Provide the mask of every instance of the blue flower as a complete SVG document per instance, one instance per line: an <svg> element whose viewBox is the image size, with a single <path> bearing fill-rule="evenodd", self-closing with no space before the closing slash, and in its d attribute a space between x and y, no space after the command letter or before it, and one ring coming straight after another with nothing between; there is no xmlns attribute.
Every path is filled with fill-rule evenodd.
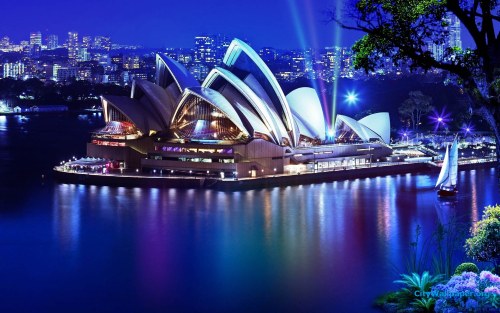
<svg viewBox="0 0 500 313"><path fill-rule="evenodd" d="M468 310L473 310L477 308L478 306L478 302L476 300L472 299L468 299L465 304L465 308Z"/></svg>

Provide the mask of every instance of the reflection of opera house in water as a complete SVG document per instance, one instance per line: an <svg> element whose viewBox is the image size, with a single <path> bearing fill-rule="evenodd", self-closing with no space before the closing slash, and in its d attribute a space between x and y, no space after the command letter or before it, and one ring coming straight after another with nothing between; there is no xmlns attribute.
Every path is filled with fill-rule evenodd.
<svg viewBox="0 0 500 313"><path fill-rule="evenodd" d="M245 42L235 39L229 47L223 61L223 66L213 69L201 85L182 65L167 57L158 54L156 83L140 80L133 83L131 97L107 96L102 98L106 126L92 134L92 142L87 145L87 156L110 159L123 162L127 168L148 173L159 173L179 175L198 175L220 177L252 177L280 173L317 170L339 166L363 165L373 159L380 159L392 153L387 144L390 136L389 115L385 113L378 113L357 121L345 116L338 116L336 122L337 144L325 144L327 128L321 103L315 90L311 88L298 88L286 96L269 69L256 53Z"/></svg>

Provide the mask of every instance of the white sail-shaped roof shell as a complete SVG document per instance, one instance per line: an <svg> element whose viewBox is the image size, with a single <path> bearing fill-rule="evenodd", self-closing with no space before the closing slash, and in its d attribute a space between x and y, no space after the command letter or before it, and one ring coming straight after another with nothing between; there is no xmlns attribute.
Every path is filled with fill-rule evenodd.
<svg viewBox="0 0 500 313"><path fill-rule="evenodd" d="M179 93L182 93L186 88L191 87L198 87L201 85L188 70L184 66L170 58L163 55L157 54L156 61L157 70L156 75L156 84L164 88L166 88L174 81Z"/></svg>
<svg viewBox="0 0 500 313"><path fill-rule="evenodd" d="M131 98L140 101L143 106L149 107L152 112L162 121L164 130L169 128L172 115L177 105L176 102L172 102L166 90L151 82L144 80L134 80L131 93Z"/></svg>
<svg viewBox="0 0 500 313"><path fill-rule="evenodd" d="M265 105L265 107L271 117L272 122L278 138L278 143L282 144L286 141L291 143L291 138L283 122L278 113L272 105L268 105L273 102L272 101L266 92L263 87L259 82L252 74L248 74L244 79L243 82L262 100Z"/></svg>
<svg viewBox="0 0 500 313"><path fill-rule="evenodd" d="M308 87L304 87L302 88L298 88L287 95L287 100L292 112L299 127L300 134L312 138L318 138L325 141L326 135L326 125L322 105L315 89Z"/></svg>
<svg viewBox="0 0 500 313"><path fill-rule="evenodd" d="M261 86L264 82L271 88L265 88L268 95L271 99L275 98L279 104L274 101L269 101L267 106L274 106L275 109L283 112L282 122L289 134L290 143L292 146L296 146L298 142L298 133L297 124L294 123L293 116L285 96L279 84L269 68L260 57L249 45L238 39L234 39L231 43L225 55L223 62L229 69L235 67L241 70L250 72L259 81ZM242 65L237 63L242 54L246 56L246 61L253 63L246 67L240 68ZM247 83L252 90L252 85ZM280 112L276 112L278 117Z"/></svg>
<svg viewBox="0 0 500 313"><path fill-rule="evenodd" d="M171 123L175 123L175 120L180 119L178 115L182 110L188 99L193 96L202 99L222 112L227 118L233 122L235 126L243 132L245 136L250 136L249 132L244 125L236 110L227 99L218 92L209 88L200 87L186 88L183 93L176 111L173 116Z"/></svg>
<svg viewBox="0 0 500 313"><path fill-rule="evenodd" d="M380 136L384 143L390 143L390 120L389 113L385 112L379 112L381 113L376 113L365 117L357 122L367 127L374 132Z"/></svg>
<svg viewBox="0 0 500 313"><path fill-rule="evenodd" d="M376 133L368 127L360 123L352 118L342 115L337 115L336 122L336 129L337 127L338 123L343 122L348 126L358 135L361 140L367 142L371 140L372 139L383 141L382 137Z"/></svg>
<svg viewBox="0 0 500 313"><path fill-rule="evenodd" d="M158 115L150 108L144 105L138 100L122 96L102 96L101 100L103 107L105 122L112 121L111 114L111 110L116 110L122 114L140 130L143 134L147 134L153 131L156 132L163 130L164 125Z"/></svg>
<svg viewBox="0 0 500 313"><path fill-rule="evenodd" d="M246 100L251 105L254 112L252 110L244 109L239 109L242 111L243 115L247 117L249 122L254 130L260 132L269 136L276 144L280 144L282 136L286 136L286 134L281 134L283 127L277 126L277 123L281 123L281 121L277 121L266 104L253 90L234 74L225 69L216 67L210 72L202 85L203 87L212 88L217 79L223 79L225 83L229 84L237 90Z"/></svg>

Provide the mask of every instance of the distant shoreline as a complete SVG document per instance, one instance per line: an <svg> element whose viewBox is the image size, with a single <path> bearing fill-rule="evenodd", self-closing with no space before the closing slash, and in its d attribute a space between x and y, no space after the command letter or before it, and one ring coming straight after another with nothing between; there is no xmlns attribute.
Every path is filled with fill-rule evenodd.
<svg viewBox="0 0 500 313"><path fill-rule="evenodd" d="M48 110L36 111L14 112L0 112L0 116L15 116L22 115L20 116L27 115L45 114L52 113L82 113L80 114L89 113L87 114L93 113L97 113L101 112L102 114L103 110L101 109L69 109L69 108L65 110Z"/></svg>

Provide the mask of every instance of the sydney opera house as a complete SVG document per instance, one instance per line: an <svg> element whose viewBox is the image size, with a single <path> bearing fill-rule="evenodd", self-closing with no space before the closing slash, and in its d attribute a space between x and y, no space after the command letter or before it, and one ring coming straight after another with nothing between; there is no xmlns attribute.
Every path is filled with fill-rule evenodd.
<svg viewBox="0 0 500 313"><path fill-rule="evenodd" d="M390 155L392 150L387 146L390 139L389 114L377 113L358 121L340 114L336 119L336 142L327 141L327 131L322 105L314 88L299 88L286 95L269 69L256 52L243 41L236 39L229 46L221 67L215 67L201 84L179 63L163 55L157 55L156 66L156 83L140 80L134 82L130 97L108 96L102 97L102 101L106 126L92 134L92 140L87 146L87 156L116 160L123 167L137 171L169 175L201 175L215 177L252 177L289 172L311 171L340 166L359 165Z"/></svg>

